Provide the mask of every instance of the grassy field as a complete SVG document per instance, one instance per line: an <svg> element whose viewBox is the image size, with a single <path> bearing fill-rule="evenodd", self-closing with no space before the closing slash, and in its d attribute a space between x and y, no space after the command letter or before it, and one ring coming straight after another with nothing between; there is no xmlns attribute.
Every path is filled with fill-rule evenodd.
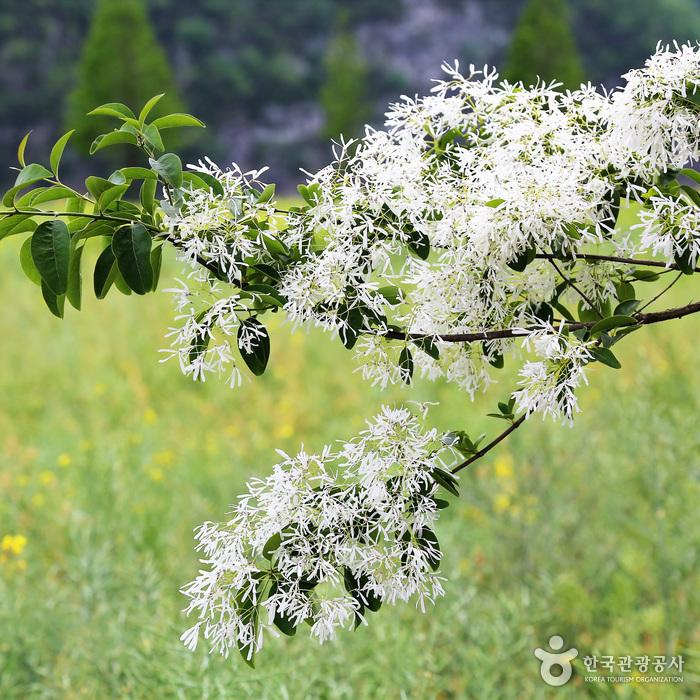
<svg viewBox="0 0 700 700"><path fill-rule="evenodd" d="M180 376L177 366L157 363L171 309L167 294L86 302L84 311L58 322L43 309L39 291L18 272L16 241L0 245L0 491L0 540L0 698L493 698L590 697L652 698L697 697L700 691L700 531L697 520L700 491L700 371L695 363L700 321L692 318L642 330L621 346L622 371L596 367L582 396L583 413L572 429L535 419L462 479L462 497L439 522L448 595L424 616L410 606L383 609L367 626L320 647L302 635L269 641L253 672L236 656L227 659L184 650L177 639L184 626L178 589L197 569L191 529L203 519L220 519L249 475L264 473L275 458L273 448L320 447L324 441L352 434L380 404L410 396L402 388L380 395L353 373L353 356L326 335L291 333L281 322L274 328L271 372L235 392L213 381L198 385ZM585 682L581 658L586 655L685 655L684 685L605 685ZM442 402L433 417L441 426L495 432L501 425L482 416L509 387L497 386L473 406L453 388L421 383L411 395ZM574 680L552 691L542 683L533 650L557 632L579 650Z"/></svg>

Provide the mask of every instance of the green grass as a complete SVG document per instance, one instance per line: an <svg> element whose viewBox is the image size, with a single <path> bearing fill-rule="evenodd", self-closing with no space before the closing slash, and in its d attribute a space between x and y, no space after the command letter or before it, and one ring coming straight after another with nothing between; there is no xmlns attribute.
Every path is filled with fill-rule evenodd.
<svg viewBox="0 0 700 700"><path fill-rule="evenodd" d="M198 385L182 377L176 365L160 365L158 353L170 316L170 301L164 293L129 299L113 294L103 303L88 299L83 312L58 322L43 309L39 291L18 272L16 241L0 245L0 490L0 536L21 534L28 539L22 554L6 554L0 566L0 698L538 698L547 696L532 650L557 632L584 654L684 654L686 662L684 686L605 686L583 682L580 657L575 663L577 674L556 697L697 697L700 674L700 537L697 522L700 489L699 372L695 359L700 322L692 318L640 331L621 345L622 371L593 368L590 387L581 392L583 412L572 429L535 419L461 479L462 498L446 512L437 529L443 545L447 595L424 616L409 605L381 609L368 626L320 647L305 635L269 640L253 672L235 655L228 659L184 650L177 639L185 624L179 587L197 571L191 531L201 520L222 518L249 475L265 473L275 459L274 446L293 451L302 440L309 449L356 431L382 402L419 397L442 402L433 417L441 426L493 433L502 426L482 414L509 390L506 378L474 406L454 388L420 383L414 393L397 388L384 395L369 388L356 373L351 353L321 333L291 335L282 322L274 326L271 372L234 392L214 380Z"/></svg>

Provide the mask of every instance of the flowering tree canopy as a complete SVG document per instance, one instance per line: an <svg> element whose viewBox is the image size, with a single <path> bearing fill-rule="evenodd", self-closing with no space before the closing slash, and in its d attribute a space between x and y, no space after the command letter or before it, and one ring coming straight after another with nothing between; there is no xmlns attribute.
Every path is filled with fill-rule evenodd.
<svg viewBox="0 0 700 700"><path fill-rule="evenodd" d="M659 48L643 67L624 75L625 86L606 94L589 85L564 93L556 83L530 86L499 82L497 72L449 65L429 96L402 99L387 111L385 130L367 129L363 139L335 144L333 162L298 187L303 204L281 209L263 171L223 170L207 159L183 169L180 157L165 150L162 133L171 128L204 126L192 115L173 114L148 121L157 95L137 114L121 103L104 104L91 113L115 118L118 128L95 139L91 151L128 143L143 152L144 166L118 168L108 177L88 176L83 193L63 183L58 171L69 132L54 145L48 166L25 162L26 137L19 146L17 183L3 195L0 238L25 234L19 261L54 315L63 317L65 301L80 309L83 252L90 238L102 242L92 276L95 295L102 300L113 287L123 294L147 294L158 287L163 245L173 246L185 272L172 290L177 311L164 357L177 359L183 372L198 380L220 374L233 386L265 371L271 353L265 315L283 311L294 326L314 325L328 330L357 355L364 376L374 384L411 383L414 374L450 382L473 397L507 362L520 362L518 383L492 413L506 428L486 445L459 429L444 435L426 425L427 405L385 407L358 436L314 454L284 454L266 479L251 481L224 524L205 523L196 531L204 569L183 591L197 622L182 638L193 649L201 635L223 655L236 647L250 664L269 630L293 635L304 621L321 642L341 627L361 624L384 603L415 599L420 606L442 594L441 553L434 526L447 494L458 495L456 474L489 451L534 413L570 423L578 410L576 394L592 361L619 368L613 346L641 327L699 312L700 302L658 311L653 305L685 275L694 274L700 249L700 173L689 166L700 158L700 48L686 45ZM627 230L616 226L620 209L634 206L638 223Z"/></svg>

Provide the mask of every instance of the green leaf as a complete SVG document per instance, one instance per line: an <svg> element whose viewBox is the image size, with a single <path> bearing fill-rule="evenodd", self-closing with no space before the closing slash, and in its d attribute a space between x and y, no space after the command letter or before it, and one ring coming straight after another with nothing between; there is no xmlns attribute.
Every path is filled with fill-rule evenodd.
<svg viewBox="0 0 700 700"><path fill-rule="evenodd" d="M112 248L117 262L117 266L124 280L131 290L138 294L143 295L150 291L153 286L153 271L150 258L152 243L152 237L144 225L136 223L119 229L114 234L112 240Z"/></svg>
<svg viewBox="0 0 700 700"><path fill-rule="evenodd" d="M173 187L178 188L182 185L182 164L180 159L176 154L170 153L165 153L157 160L149 159L149 163L154 171L167 183Z"/></svg>
<svg viewBox="0 0 700 700"><path fill-rule="evenodd" d="M172 114L157 118L151 123L160 130L183 127L194 127L205 128L205 124L200 120L189 114L179 113Z"/></svg>
<svg viewBox="0 0 700 700"><path fill-rule="evenodd" d="M131 109L124 104L114 102L116 103L106 103L88 112L88 116L110 116L122 119L135 119L135 116Z"/></svg>
<svg viewBox="0 0 700 700"><path fill-rule="evenodd" d="M10 236L32 230L36 227L36 223L29 214L18 214L3 218L0 222L0 240Z"/></svg>
<svg viewBox="0 0 700 700"><path fill-rule="evenodd" d="M64 186L54 186L43 189L45 190L39 192L31 198L31 205L34 206L48 202L59 201L76 198L75 192L69 188Z"/></svg>
<svg viewBox="0 0 700 700"><path fill-rule="evenodd" d="M157 182L156 178L151 180L144 180L140 190L140 201L144 210L150 214L152 214L155 206L155 196L157 188Z"/></svg>
<svg viewBox="0 0 700 700"><path fill-rule="evenodd" d="M267 251L277 258L286 257L290 257L290 252L286 245L278 238L268 233L262 234L262 242Z"/></svg>
<svg viewBox="0 0 700 700"><path fill-rule="evenodd" d="M632 272L632 276L637 280L643 282L653 282L659 280L659 274L650 270L641 269L637 269Z"/></svg>
<svg viewBox="0 0 700 700"><path fill-rule="evenodd" d="M95 176L89 176L85 181L86 188L92 197L97 201L105 191L112 188L115 185L107 179Z"/></svg>
<svg viewBox="0 0 700 700"><path fill-rule="evenodd" d="M411 251L418 257L423 260L427 260L430 254L430 241L427 235L415 229L411 231L408 246Z"/></svg>
<svg viewBox="0 0 700 700"><path fill-rule="evenodd" d="M130 184L126 184L116 185L105 191L100 196L98 202L98 208L100 211L104 211L114 202L119 200L126 192L129 188Z"/></svg>
<svg viewBox="0 0 700 700"><path fill-rule="evenodd" d="M153 272L153 282L151 291L155 291L158 285L162 266L163 244L153 247L151 254L151 265Z"/></svg>
<svg viewBox="0 0 700 700"><path fill-rule="evenodd" d="M417 544L424 552L429 565L433 571L437 571L440 565L441 557L439 542L434 532L429 527L423 527L417 534Z"/></svg>
<svg viewBox="0 0 700 700"><path fill-rule="evenodd" d="M201 330L197 331L193 340L190 346L188 356L190 364L193 364L207 349L211 338L210 327L208 326ZM195 319L196 323L200 324L210 309L205 309L198 314Z"/></svg>
<svg viewBox="0 0 700 700"><path fill-rule="evenodd" d="M149 99L144 106L140 112L138 118L139 122L143 125L146 119L152 110L164 96L165 92L154 96Z"/></svg>
<svg viewBox="0 0 700 700"><path fill-rule="evenodd" d="M161 152L165 150L164 144L158 128L153 123L144 128L143 135L146 140L156 151Z"/></svg>
<svg viewBox="0 0 700 700"><path fill-rule="evenodd" d="M128 296L132 294L132 290L126 282L120 272L118 266L115 261L114 270L114 285L119 291L121 293Z"/></svg>
<svg viewBox="0 0 700 700"><path fill-rule="evenodd" d="M680 271L685 275L693 275L695 270L691 258L691 250L688 248L680 254L674 251L674 260Z"/></svg>
<svg viewBox="0 0 700 700"><path fill-rule="evenodd" d="M590 330L591 336L594 336L603 332L611 330L615 328L626 326L636 325L639 321L631 316L623 315L615 315L599 320Z"/></svg>
<svg viewBox="0 0 700 700"><path fill-rule="evenodd" d="M124 181L143 180L156 180L156 175L152 170L142 167L124 167L115 172L121 173L124 178Z"/></svg>
<svg viewBox="0 0 700 700"><path fill-rule="evenodd" d="M93 280L93 284L95 295L98 299L104 299L115 280L116 266L116 260L110 243L101 253L96 262Z"/></svg>
<svg viewBox="0 0 700 700"><path fill-rule="evenodd" d="M18 186L22 185L27 186L52 175L50 171L40 164L33 163L23 168L19 173L13 185Z"/></svg>
<svg viewBox="0 0 700 700"><path fill-rule="evenodd" d="M276 187L275 184L268 184L259 195L257 199L258 203L266 203L270 201L274 196Z"/></svg>
<svg viewBox="0 0 700 700"><path fill-rule="evenodd" d="M595 310L591 308L585 303L582 301L578 303L578 314L580 321L585 323L596 322L600 319L599 315Z"/></svg>
<svg viewBox="0 0 700 700"><path fill-rule="evenodd" d="M356 612L355 623L356 629L362 621L361 616L366 608L376 613L381 608L382 600L367 589L368 579L366 575L356 576L352 570L347 566L343 568L343 581L346 590L359 605L360 609Z"/></svg>
<svg viewBox="0 0 700 700"><path fill-rule="evenodd" d="M630 282L624 281L616 285L616 289L617 297L620 302L623 302L628 300L632 300L636 298L636 293L633 285Z"/></svg>
<svg viewBox="0 0 700 700"><path fill-rule="evenodd" d="M700 207L700 192L696 189L690 186L682 185L681 189L692 201L696 207Z"/></svg>
<svg viewBox="0 0 700 700"><path fill-rule="evenodd" d="M282 541L281 533L274 533L267 541L263 547L262 551L262 555L268 560L272 560L273 555L280 546Z"/></svg>
<svg viewBox="0 0 700 700"><path fill-rule="evenodd" d="M58 140L54 145L50 153L50 166L54 174L58 177L59 167L62 156L66 146L69 140L75 131L76 130L71 130L61 137Z"/></svg>
<svg viewBox="0 0 700 700"><path fill-rule="evenodd" d="M405 296L403 290L397 286L392 285L380 287L377 291L377 293L384 297L391 305L396 305L403 302Z"/></svg>
<svg viewBox="0 0 700 700"><path fill-rule="evenodd" d="M428 337L413 339L412 342L419 348L433 359L438 361L440 357L440 352L438 347L433 338Z"/></svg>
<svg viewBox="0 0 700 700"><path fill-rule="evenodd" d="M293 621L276 611L273 620L273 624L284 634L290 637L295 635L297 631Z"/></svg>
<svg viewBox="0 0 700 700"><path fill-rule="evenodd" d="M251 593L245 596L239 591L236 600L236 606L239 614L244 624L252 625L257 632L258 627L258 607L254 604ZM239 641L238 646L239 652L246 663L252 668L254 668L254 649L252 644L245 645Z"/></svg>
<svg viewBox="0 0 700 700"><path fill-rule="evenodd" d="M409 348L406 345L402 350L399 357L399 367L402 380L405 384L410 385L414 370L414 363L412 354Z"/></svg>
<svg viewBox="0 0 700 700"><path fill-rule="evenodd" d="M431 476L437 483L455 496L460 496L457 487L458 481L452 474L436 466L431 472Z"/></svg>
<svg viewBox="0 0 700 700"><path fill-rule="evenodd" d="M18 146L17 152L17 156L19 164L22 168L26 167L25 156L25 152L28 140L32 132L31 130L27 132L20 142Z"/></svg>
<svg viewBox="0 0 700 700"><path fill-rule="evenodd" d="M499 413L500 414L492 413L488 413L487 416L507 421L508 422L512 422L514 417L511 413L511 415L506 415Z"/></svg>
<svg viewBox="0 0 700 700"><path fill-rule="evenodd" d="M612 351L607 348L601 347L593 347L590 351L596 361L598 361L612 368L617 369L621 368L621 364Z"/></svg>
<svg viewBox="0 0 700 700"><path fill-rule="evenodd" d="M12 188L5 192L2 202L4 206L12 207L14 201L15 195L22 190L42 180L52 176L52 173L43 166L39 164L30 164L23 168L19 173Z"/></svg>
<svg viewBox="0 0 700 700"><path fill-rule="evenodd" d="M196 186L201 186L196 184L199 181L203 182L206 186L211 189L214 194L222 197L224 193L223 185L212 175L200 172L196 174L185 172L183 175L183 179L187 176L187 181Z"/></svg>
<svg viewBox="0 0 700 700"><path fill-rule="evenodd" d="M34 263L31 253L31 236L23 244L20 250L20 265L26 276L33 282L39 286L41 286L41 276Z"/></svg>
<svg viewBox="0 0 700 700"><path fill-rule="evenodd" d="M636 310L640 303L640 301L635 299L627 299L621 303L615 308L614 313L616 316L621 315L625 316L629 316Z"/></svg>
<svg viewBox="0 0 700 700"><path fill-rule="evenodd" d="M72 306L79 311L81 308L81 299L82 285L81 272L80 268L84 245L73 250L70 259L68 275L68 281L66 293L66 297Z"/></svg>
<svg viewBox="0 0 700 700"><path fill-rule="evenodd" d="M680 170L680 175L690 178L698 184L700 184L700 173L694 169L689 168L685 168Z"/></svg>
<svg viewBox="0 0 700 700"><path fill-rule="evenodd" d="M208 181L203 178L201 173L194 173L187 171L183 171L183 185L189 185L188 189L201 189L207 191L211 190L211 187Z"/></svg>
<svg viewBox="0 0 700 700"><path fill-rule="evenodd" d="M65 295L56 295L42 279L41 287L44 300L52 314L61 319L63 318L64 314Z"/></svg>
<svg viewBox="0 0 700 700"><path fill-rule="evenodd" d="M256 299L265 304L281 308L285 305L285 300L274 287L266 284L248 284L240 294L242 298L247 298Z"/></svg>
<svg viewBox="0 0 700 700"><path fill-rule="evenodd" d="M507 263L508 267L519 272L523 272L530 263L535 259L536 253L536 249L534 246L523 251L513 260Z"/></svg>
<svg viewBox="0 0 700 700"><path fill-rule="evenodd" d="M300 195L309 206L316 206L320 200L320 187L319 183L313 183L309 186L301 184L296 187Z"/></svg>
<svg viewBox="0 0 700 700"><path fill-rule="evenodd" d="M497 369L502 369L504 366L504 356L500 353L495 354L488 357L488 361L490 365Z"/></svg>
<svg viewBox="0 0 700 700"><path fill-rule="evenodd" d="M40 223L31 237L31 252L34 263L40 274L45 285L57 296L64 295L67 289L70 254L70 233L65 223L57 219Z"/></svg>
<svg viewBox="0 0 700 700"><path fill-rule="evenodd" d="M128 144L131 145L137 145L137 140L136 136L129 132L118 130L117 130L97 136L91 145L89 151L91 155L105 148L116 145Z"/></svg>
<svg viewBox="0 0 700 700"><path fill-rule="evenodd" d="M270 339L267 330L262 323L255 318L249 318L241 322L238 332L238 345L241 356L248 367L254 375L259 376L263 374L269 361L270 351ZM243 346L241 341L244 335L250 335L256 339L254 345L248 350Z"/></svg>

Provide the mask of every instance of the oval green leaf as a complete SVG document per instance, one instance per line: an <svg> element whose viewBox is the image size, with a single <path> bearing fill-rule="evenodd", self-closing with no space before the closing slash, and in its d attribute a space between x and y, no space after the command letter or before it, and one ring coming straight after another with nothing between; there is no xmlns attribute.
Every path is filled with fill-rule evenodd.
<svg viewBox="0 0 700 700"><path fill-rule="evenodd" d="M620 327L636 325L639 322L634 317L626 315L615 315L600 320L590 330L592 336L607 331Z"/></svg>
<svg viewBox="0 0 700 700"><path fill-rule="evenodd" d="M70 234L66 224L62 221L57 219L39 224L31 238L31 254L35 265L47 287L57 296L63 295L67 291L70 254Z"/></svg>
<svg viewBox="0 0 700 700"><path fill-rule="evenodd" d="M269 335L264 325L255 318L250 318L241 322L238 332L238 345L241 356L248 367L254 375L259 376L263 374L269 361L270 351L270 340ZM255 344L251 345L250 349L246 349L245 345L241 342L243 336L248 333L252 334L256 339Z"/></svg>
<svg viewBox="0 0 700 700"><path fill-rule="evenodd" d="M112 240L112 249L114 253L119 271L129 288L138 294L142 295L152 290L153 274L150 257L152 245L152 237L146 228L141 224L134 224L115 231Z"/></svg>

